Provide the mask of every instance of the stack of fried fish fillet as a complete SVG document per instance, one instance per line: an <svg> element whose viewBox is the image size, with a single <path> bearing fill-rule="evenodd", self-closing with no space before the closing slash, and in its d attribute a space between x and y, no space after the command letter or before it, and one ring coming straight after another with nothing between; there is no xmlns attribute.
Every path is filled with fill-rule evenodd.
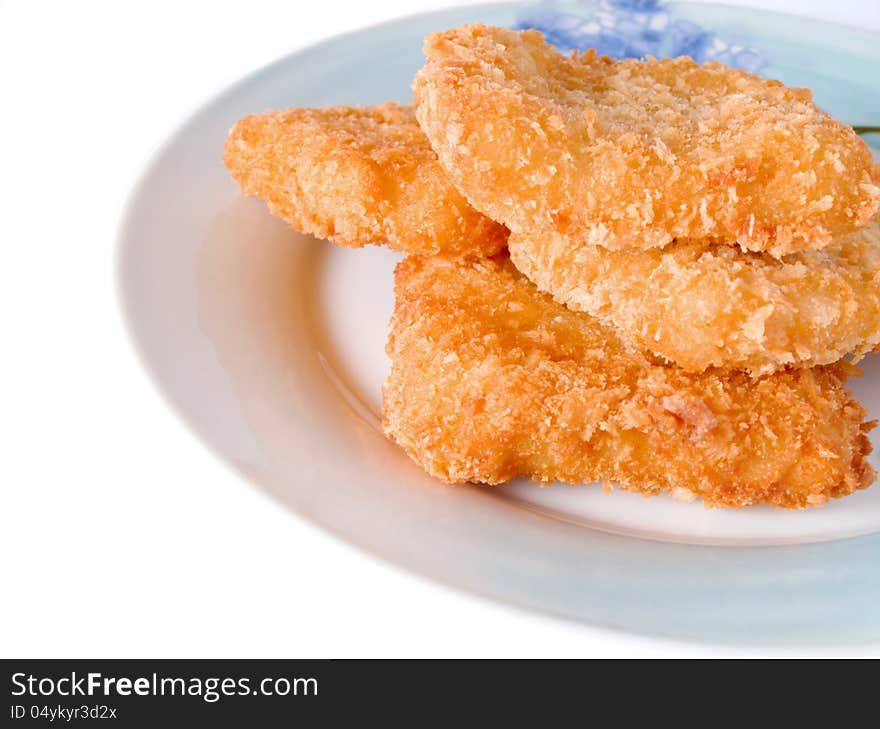
<svg viewBox="0 0 880 729"><path fill-rule="evenodd" d="M764 503L793 509L818 505L867 487L874 479L865 410L844 387L856 359L880 344L880 174L864 141L814 105L809 92L713 63L699 65L687 58L617 61L591 53L560 55L536 32L470 25L431 35L425 41L426 64L414 80L414 105L293 109L247 117L235 125L226 144L225 162L243 192L260 198L294 228L351 247L382 243L410 255L395 268L395 305L387 348L392 364L384 389L384 431L429 473L445 481L499 484L524 475L538 482L601 483L651 495L662 492L724 508Z"/></svg>

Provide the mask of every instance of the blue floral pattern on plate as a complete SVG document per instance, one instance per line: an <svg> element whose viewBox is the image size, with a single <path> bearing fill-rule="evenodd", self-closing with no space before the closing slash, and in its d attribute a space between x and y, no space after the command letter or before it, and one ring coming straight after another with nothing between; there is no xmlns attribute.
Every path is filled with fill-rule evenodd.
<svg viewBox="0 0 880 729"><path fill-rule="evenodd" d="M674 17L659 0L581 0L581 2L546 2L522 14L514 27L519 30L529 28L539 29L548 41L562 51L595 48L598 53L616 58L671 57L686 55L698 62L719 61L733 67L756 73L767 63L763 55L753 48L730 42L691 21Z"/></svg>

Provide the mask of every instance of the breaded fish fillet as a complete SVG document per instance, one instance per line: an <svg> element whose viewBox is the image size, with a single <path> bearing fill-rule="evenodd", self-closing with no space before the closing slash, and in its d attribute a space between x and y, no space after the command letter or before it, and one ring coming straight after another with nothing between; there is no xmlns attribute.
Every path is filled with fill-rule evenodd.
<svg viewBox="0 0 880 729"><path fill-rule="evenodd" d="M833 363L850 352L860 356L880 343L880 220L822 250L796 253L779 260L766 254L745 253L732 246L680 240L663 249L611 251L597 246L582 246L561 235L511 235L510 255L517 268L540 288L568 307L597 317L631 347L652 352L694 373L715 366L764 374L790 365L805 366Z"/></svg>
<svg viewBox="0 0 880 729"><path fill-rule="evenodd" d="M427 59L414 84L417 116L441 162L474 207L519 233L561 233L582 244L599 244L612 249L665 246L675 238L714 238L778 256L800 250L820 248L863 226L880 210L880 174L865 143L851 130L814 106L809 90L793 88L715 63L697 64L689 58L616 61L590 52L569 57L556 52L537 31L518 32L484 25L470 25L427 36L424 48Z"/></svg>
<svg viewBox="0 0 880 729"><path fill-rule="evenodd" d="M284 219L296 229L348 247L385 243L402 252L459 256L492 255L504 246L507 230L473 210L453 186L417 124L411 107L389 102L373 107L298 108L246 117L233 127L226 143L224 161L243 192L264 199L272 213Z"/></svg>
<svg viewBox="0 0 880 729"><path fill-rule="evenodd" d="M387 349L393 365L384 388L384 431L429 473L445 481L499 483L524 475L540 482L614 483L649 496L665 490L682 498L701 497L707 506L737 507L760 503L791 508L814 506L867 487L876 475L865 459L871 448L866 434L875 423L864 423L865 411L843 387L851 366L845 364L780 372L757 380L741 373L692 375L627 351L617 339L588 315L570 311L540 292L504 258L462 261L410 256L395 271L396 301Z"/></svg>

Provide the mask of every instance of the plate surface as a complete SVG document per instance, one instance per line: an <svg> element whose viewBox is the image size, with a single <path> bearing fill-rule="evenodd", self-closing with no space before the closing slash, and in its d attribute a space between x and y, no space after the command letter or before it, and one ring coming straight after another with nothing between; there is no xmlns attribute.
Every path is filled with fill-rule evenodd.
<svg viewBox="0 0 880 729"><path fill-rule="evenodd" d="M702 504L558 485L543 489L521 482L498 488L442 486L425 475L379 431L380 387L388 364L382 348L392 303L391 271L398 256L384 249L342 250L294 232L268 214L260 202L239 197L219 158L227 130L241 116L271 108L408 100L410 79L421 63L421 41L426 32L475 21L516 26L535 6L515 4L462 8L409 18L333 39L287 57L239 83L192 117L165 145L136 189L121 230L119 264L121 295L134 341L155 381L176 410L217 454L297 513L382 558L458 588L517 605L613 629L688 640L757 643L862 642L880 640L880 486L816 510L795 513L756 508L735 512L703 509ZM854 125L880 122L880 37L875 34L776 14L676 3L667 12L761 55L764 74L813 89L820 105ZM880 355L864 360L865 376L851 384L874 418L880 415Z"/></svg>

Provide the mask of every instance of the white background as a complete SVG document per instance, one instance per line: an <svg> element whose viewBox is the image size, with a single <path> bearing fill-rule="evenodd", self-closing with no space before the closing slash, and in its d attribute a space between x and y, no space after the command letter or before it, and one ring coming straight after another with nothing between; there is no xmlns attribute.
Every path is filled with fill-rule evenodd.
<svg viewBox="0 0 880 729"><path fill-rule="evenodd" d="M0 242L0 445L0 656L21 657L683 656L743 654L732 649L675 644L606 633L527 614L453 592L379 563L298 520L216 460L166 407L136 360L121 322L114 281L115 232L127 194L150 154L189 112L239 77L286 53L329 36L400 15L456 4L455 0L293 1L12 3L0 1ZM880 29L880 2L798 2L799 12ZM786 8L787 2L748 2L754 6Z"/></svg>

